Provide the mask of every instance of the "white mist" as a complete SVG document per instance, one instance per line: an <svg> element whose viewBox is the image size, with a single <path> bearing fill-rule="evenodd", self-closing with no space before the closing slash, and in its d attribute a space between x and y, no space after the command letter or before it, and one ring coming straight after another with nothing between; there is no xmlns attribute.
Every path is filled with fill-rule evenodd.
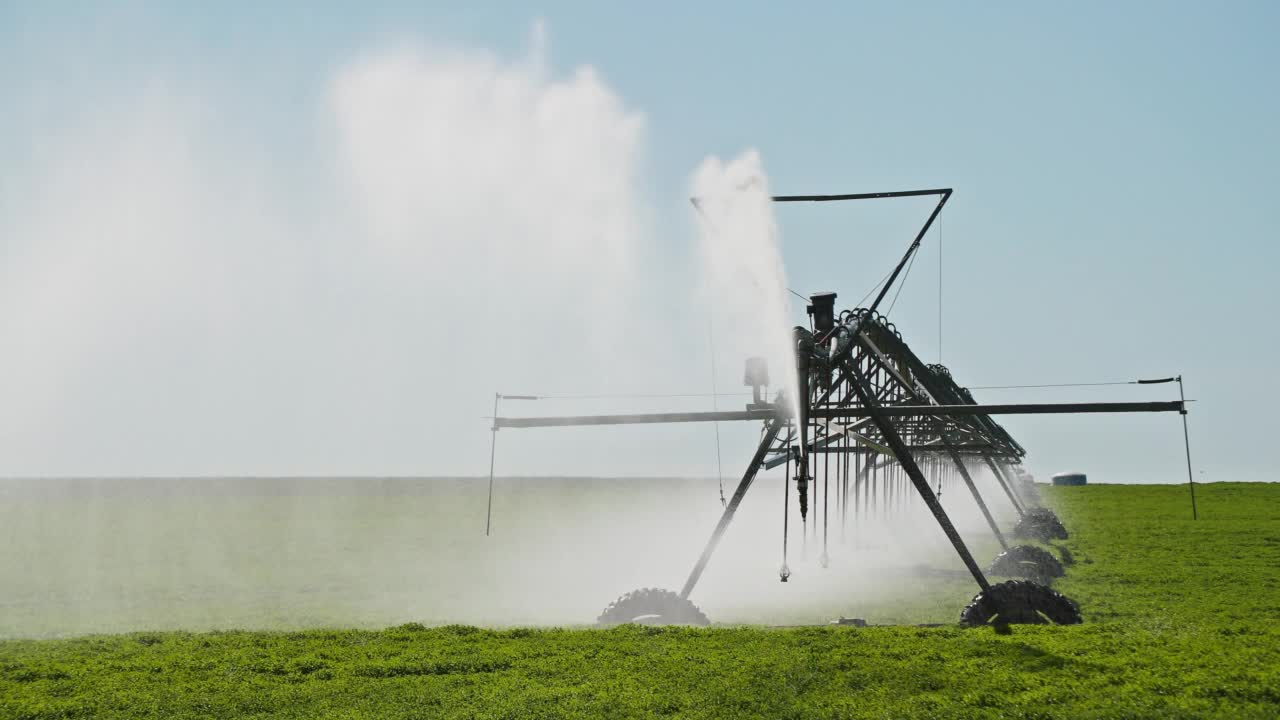
<svg viewBox="0 0 1280 720"><path fill-rule="evenodd" d="M705 292L714 319L715 337L722 355L741 360L752 355L766 358L772 383L795 402L795 365L791 330L789 294L769 185L757 150L749 150L727 162L715 157L704 160L692 177L691 187L697 213Z"/></svg>

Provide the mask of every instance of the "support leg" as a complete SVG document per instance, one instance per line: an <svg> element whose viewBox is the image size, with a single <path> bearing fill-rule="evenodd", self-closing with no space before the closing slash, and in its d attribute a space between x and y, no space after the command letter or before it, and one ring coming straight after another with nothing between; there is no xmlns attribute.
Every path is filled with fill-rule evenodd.
<svg viewBox="0 0 1280 720"><path fill-rule="evenodd" d="M1025 509L1029 509L1034 506L1038 506L1038 502L1035 496L1031 494L1025 494L1019 486L1016 474L1012 471L1011 466L1008 462L1001 462L996 464L1001 470L1008 484L1021 501Z"/></svg>
<svg viewBox="0 0 1280 720"><path fill-rule="evenodd" d="M1193 514L1193 520L1198 520L1198 515L1194 491L1194 483L1189 446L1189 432L1187 422L1187 411L1185 408L1185 397L1183 386L1182 376L1178 375L1177 380L1179 385L1180 397L1183 403L1183 407L1180 411L1182 418L1184 430L1184 443L1185 447L1191 503Z"/></svg>
<svg viewBox="0 0 1280 720"><path fill-rule="evenodd" d="M1009 547L999 528L997 523L989 511L986 505L962 460L958 453L952 450L950 454L957 470L973 496L989 526L1003 549L1007 551Z"/></svg>
<svg viewBox="0 0 1280 720"><path fill-rule="evenodd" d="M496 448L496 434L498 430L497 421L499 402L501 398L501 394L495 393L494 408L494 424L492 429L491 444L491 453L489 473L488 492L488 497L486 513L486 527L485 532L486 536L490 536L493 492L494 482L494 471Z"/></svg>
<svg viewBox="0 0 1280 720"><path fill-rule="evenodd" d="M737 509L756 476L765 456L772 446L784 424L782 420L775 419L769 421L766 430L758 448L731 499L725 508L719 521L702 553L690 574L679 595L680 599L687 599L698 581L717 545L732 519Z"/></svg>
<svg viewBox="0 0 1280 720"><path fill-rule="evenodd" d="M988 455L984 455L983 459L988 467L996 478L997 482L1004 491L1020 517L1025 516L1025 509L1020 499L994 460Z"/></svg>
<svg viewBox="0 0 1280 720"><path fill-rule="evenodd" d="M911 481L981 589L986 591L990 586L980 567L976 562L930 487L890 419L878 412L880 406L855 364L846 362L845 366L850 377L850 381L862 404L872 413L871 418L900 464L906 471Z"/></svg>

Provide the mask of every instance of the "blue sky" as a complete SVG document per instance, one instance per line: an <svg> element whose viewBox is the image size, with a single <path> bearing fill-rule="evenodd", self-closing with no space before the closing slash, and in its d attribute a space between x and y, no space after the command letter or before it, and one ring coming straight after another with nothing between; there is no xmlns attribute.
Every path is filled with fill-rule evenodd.
<svg viewBox="0 0 1280 720"><path fill-rule="evenodd" d="M665 266L673 279L688 273L688 174L703 158L757 147L777 193L812 193L951 187L957 192L943 215L943 360L965 385L1108 381L1183 373L1187 381L1194 463L1203 480L1271 480L1273 470L1256 450L1270 442L1268 414L1253 403L1269 400L1280 343L1272 321L1280 297L1272 278L1280 254L1271 203L1280 186L1280 104L1272 77L1280 62L1275 36L1280 13L1274 3L877 4L815 3L803 8L772 3L548 3L534 7L505 3L222 4L135 5L68 11L69 5L7 3L0 11L0 81L10 98L0 116L0 213L18 214L49 147L30 142L32 130L74 122L150 83L200 91L227 135L262 152L265 175L302 197L322 159L309 152L325 77L355 54L407 42L482 49L507 58L528 52L533 24L545 22L552 73L589 65L645 124L639 183ZM898 201L887 205L780 209L779 217L789 281L800 292L832 289L849 303L861 296L900 254L928 208L924 202ZM1106 418L1016 418L1005 423L1031 452L1031 466L1042 474L1075 467L1115 481L1177 481L1183 472L1180 425L1174 415ZM929 361L938 359L938 237L928 238L893 316L909 343ZM1168 398L1169 387L979 393L985 401ZM33 454L0 474L92 472ZM157 472L254 472L255 463L174 463L154 466ZM708 467L692 445L649 471L698 472ZM449 413L484 415L489 382L450 401ZM141 472L154 467L134 456L105 454L100 473ZM703 339L677 333L693 364L704 363ZM431 474L433 453L392 465ZM343 470L377 472L384 466L349 457ZM9 237L0 258L40 239ZM488 442L484 429L462 441L470 454ZM58 438L74 445L77 431L62 429ZM544 457L532 469L556 472Z"/></svg>

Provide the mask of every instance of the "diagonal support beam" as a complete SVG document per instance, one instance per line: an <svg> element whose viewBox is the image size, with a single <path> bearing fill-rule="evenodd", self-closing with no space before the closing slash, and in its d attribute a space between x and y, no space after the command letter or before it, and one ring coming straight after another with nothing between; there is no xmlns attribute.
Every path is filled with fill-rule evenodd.
<svg viewBox="0 0 1280 720"><path fill-rule="evenodd" d="M1017 486L1014 474L1010 470L1010 464L1006 461L996 461L994 464L999 470L1012 491L1022 503L1024 508L1034 504L1034 498L1026 498Z"/></svg>
<svg viewBox="0 0 1280 720"><path fill-rule="evenodd" d="M996 478L997 482L1004 491L1020 517L1025 517L1025 509L1022 502L1008 482L993 458L989 455L983 455L983 459L988 467Z"/></svg>
<svg viewBox="0 0 1280 720"><path fill-rule="evenodd" d="M871 416L899 463L907 473L913 484L983 592L990 587L987 580L932 490L902 439L888 418L879 412L880 407L876 401L865 379L854 363L845 363L846 373L860 402L871 412Z"/></svg>
<svg viewBox="0 0 1280 720"><path fill-rule="evenodd" d="M1009 546L1001 532L996 521L993 517L962 460L958 453L952 449L949 454L987 522L1003 550L1008 550Z"/></svg>
<svg viewBox="0 0 1280 720"><path fill-rule="evenodd" d="M735 492L723 511L722 515L708 542L680 592L681 599L687 599L698 581L725 531L732 520L740 504L753 482L762 464L764 458L776 439L785 423L782 419L773 419L767 426L763 437Z"/></svg>

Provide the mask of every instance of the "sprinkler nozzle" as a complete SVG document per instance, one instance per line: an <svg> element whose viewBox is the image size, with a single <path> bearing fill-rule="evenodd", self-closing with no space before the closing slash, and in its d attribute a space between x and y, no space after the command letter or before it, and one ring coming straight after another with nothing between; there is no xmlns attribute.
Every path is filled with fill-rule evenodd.
<svg viewBox="0 0 1280 720"><path fill-rule="evenodd" d="M791 576L791 572L788 566L784 563L780 568L779 573L780 581L784 583L788 581L789 577Z"/></svg>

